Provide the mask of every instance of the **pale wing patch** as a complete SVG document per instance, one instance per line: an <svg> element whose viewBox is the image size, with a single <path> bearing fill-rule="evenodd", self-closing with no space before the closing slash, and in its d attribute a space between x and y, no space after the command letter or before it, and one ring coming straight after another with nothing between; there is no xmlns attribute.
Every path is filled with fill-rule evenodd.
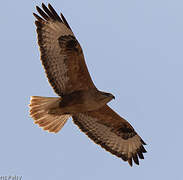
<svg viewBox="0 0 183 180"><path fill-rule="evenodd" d="M59 22L54 22L50 21L52 22L45 23L42 29L41 48L40 47L41 53L41 58L45 67L45 69L47 73L48 78L51 84L52 84L51 79L50 81L49 77L52 77L57 84L58 88L57 86L58 89L62 89L63 93L65 90L69 80L69 76L67 74L68 68L65 62L63 61L67 58L61 52L60 45L59 47L58 39L60 36L67 35L73 35L72 31L69 29L63 24ZM53 70L51 71L47 72L47 67L48 67ZM45 59L50 59L47 61L45 61ZM39 40L39 35L38 38Z"/></svg>
<svg viewBox="0 0 183 180"><path fill-rule="evenodd" d="M48 21L50 22L45 22L43 27L42 30L44 32L43 34L43 38L45 34L47 42L49 42L51 43L47 45L51 48L51 51L55 46L56 44L54 43L59 41L58 40L59 36L70 35L74 36L74 35L71 30L67 28L64 24L56 21ZM58 50L59 48L58 42L57 45Z"/></svg>

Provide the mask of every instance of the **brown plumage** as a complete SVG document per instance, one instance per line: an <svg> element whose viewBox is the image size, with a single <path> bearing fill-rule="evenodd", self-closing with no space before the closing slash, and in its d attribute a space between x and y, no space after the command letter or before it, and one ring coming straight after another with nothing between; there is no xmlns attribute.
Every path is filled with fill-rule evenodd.
<svg viewBox="0 0 183 180"><path fill-rule="evenodd" d="M132 166L133 161L137 164L139 164L139 158L144 159L143 155L146 151L144 147L145 143L129 123L110 108L107 104L110 101L115 97L112 94L103 92L98 90L93 83L87 68L81 46L75 37L69 25L63 15L62 13L60 17L49 3L47 8L43 3L42 8L36 7L37 10L40 15L33 13L36 19L35 23L37 28L38 39L41 55L41 60L50 83L54 90L59 96L54 98L34 96L31 97L30 106L30 114L36 124L37 124L45 130L56 133L64 126L69 117L72 117L75 124L90 138L106 150L128 162Z"/></svg>

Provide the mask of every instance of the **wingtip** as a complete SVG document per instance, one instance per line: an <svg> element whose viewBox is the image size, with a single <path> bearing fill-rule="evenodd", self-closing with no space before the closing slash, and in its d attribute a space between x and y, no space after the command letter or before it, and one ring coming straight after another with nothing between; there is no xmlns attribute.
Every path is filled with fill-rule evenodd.
<svg viewBox="0 0 183 180"><path fill-rule="evenodd" d="M129 164L132 168L133 165L132 158L129 158L128 161Z"/></svg>
<svg viewBox="0 0 183 180"><path fill-rule="evenodd" d="M60 15L65 25L72 31L72 30L68 23L66 19L62 13L60 13Z"/></svg>
<svg viewBox="0 0 183 180"><path fill-rule="evenodd" d="M138 165L139 165L139 158L138 160L137 154L134 154L132 157L134 162Z"/></svg>
<svg viewBox="0 0 183 180"><path fill-rule="evenodd" d="M141 138L141 143L144 145L148 145L142 140Z"/></svg>
<svg viewBox="0 0 183 180"><path fill-rule="evenodd" d="M41 5L43 8L46 7L46 6L43 2Z"/></svg>
<svg viewBox="0 0 183 180"><path fill-rule="evenodd" d="M39 6L36 6L36 10L38 11L40 9Z"/></svg>
<svg viewBox="0 0 183 180"><path fill-rule="evenodd" d="M49 8L53 9L52 5L49 3L48 4L48 8L51 9Z"/></svg>
<svg viewBox="0 0 183 180"><path fill-rule="evenodd" d="M140 149L142 153L146 153L147 152L145 148L144 148L142 144L140 147Z"/></svg>
<svg viewBox="0 0 183 180"><path fill-rule="evenodd" d="M137 152L138 156L140 159L144 159L143 153L139 150Z"/></svg>

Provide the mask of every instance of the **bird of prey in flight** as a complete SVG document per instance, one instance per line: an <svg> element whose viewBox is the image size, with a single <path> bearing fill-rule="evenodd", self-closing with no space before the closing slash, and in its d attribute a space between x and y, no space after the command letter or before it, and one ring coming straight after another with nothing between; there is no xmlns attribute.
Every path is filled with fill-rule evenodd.
<svg viewBox="0 0 183 180"><path fill-rule="evenodd" d="M37 6L36 8L39 14L39 15L33 13L36 19L35 24L37 28L37 35L41 58L42 63L49 82L59 97L50 97L32 96L30 102L30 116L34 119L34 123L37 124L45 130L55 133L59 132L69 118L72 117L74 123L92 140L103 148L132 165L134 160L135 164L139 164L139 158L144 160L144 154L146 151L144 147L145 143L130 124L125 119L121 117L106 104L114 98L112 94L98 90L94 84L91 78L86 65L82 49L71 28L62 13L59 16L51 5L42 4L42 9Z"/></svg>

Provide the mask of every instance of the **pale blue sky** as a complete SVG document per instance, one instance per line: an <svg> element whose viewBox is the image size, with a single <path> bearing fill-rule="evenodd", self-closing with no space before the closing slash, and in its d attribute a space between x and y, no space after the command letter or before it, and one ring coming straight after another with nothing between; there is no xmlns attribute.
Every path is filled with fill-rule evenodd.
<svg viewBox="0 0 183 180"><path fill-rule="evenodd" d="M0 72L1 90L0 104L1 110L0 141L0 175L22 175L24 180L48 180L53 179L57 180L66 179L88 180L99 179L137 179L146 180L163 179L170 180L174 179L179 180L183 179L182 168L182 159L183 145L182 141L183 119L183 21L183 0L155 0L151 1L143 0L133 0L129 1L119 0L114 1L102 0L64 0L42 1L45 3L50 2L58 12L63 12L83 48L88 68L95 83L99 89L113 93L117 97L110 104L118 113L129 121L147 144L146 148L148 152L145 156L145 160L140 161L140 165L131 167L120 159L110 154L95 144L74 125L70 119L59 134L50 134L37 127L29 116L28 111L29 97L33 95L44 96L56 96L47 81L39 57L33 14L36 5L41 5L41 1L13 1L7 0L1 2L0 19L1 26L0 31L0 52L1 68Z"/></svg>

